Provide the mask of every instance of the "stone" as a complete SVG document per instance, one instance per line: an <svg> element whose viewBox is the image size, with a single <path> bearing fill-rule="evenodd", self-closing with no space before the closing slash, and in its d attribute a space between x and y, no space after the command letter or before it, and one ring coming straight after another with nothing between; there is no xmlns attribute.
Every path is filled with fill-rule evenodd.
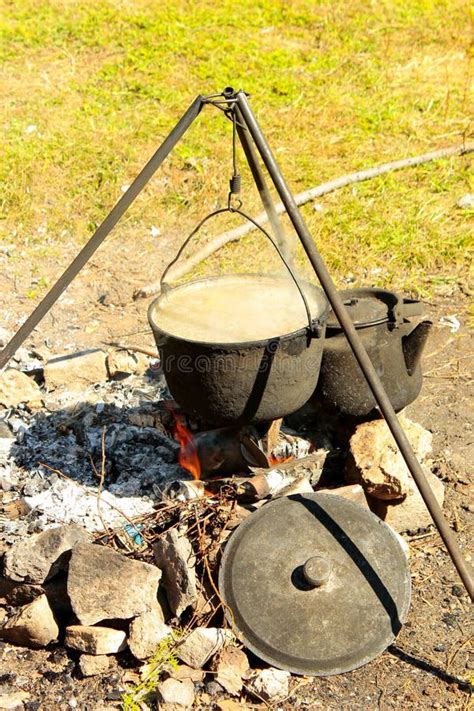
<svg viewBox="0 0 474 711"><path fill-rule="evenodd" d="M72 625L65 628L65 645L71 648L96 656L114 654L123 650L126 648L126 634L124 631L102 626L90 626Z"/></svg>
<svg viewBox="0 0 474 711"><path fill-rule="evenodd" d="M267 701L272 699L276 700L286 698L289 693L289 685L290 673L286 671L281 670L270 667L270 668L258 671L249 678L246 685L248 690Z"/></svg>
<svg viewBox="0 0 474 711"><path fill-rule="evenodd" d="M230 695L238 695L243 687L243 678L247 676L249 669L249 662L247 656L243 650L229 644L217 653L212 662L212 670L216 672L214 678Z"/></svg>
<svg viewBox="0 0 474 711"><path fill-rule="evenodd" d="M224 694L224 688L219 683L212 679L206 683L205 686L206 693L211 697L212 697Z"/></svg>
<svg viewBox="0 0 474 711"><path fill-rule="evenodd" d="M14 333L14 332L9 330L2 326L0 326L0 349L3 349L11 339L13 337Z"/></svg>
<svg viewBox="0 0 474 711"><path fill-rule="evenodd" d="M0 638L24 647L39 648L44 647L58 639L59 629L48 602L46 595L41 595L30 603L22 608L6 622L0 630Z"/></svg>
<svg viewBox="0 0 474 711"><path fill-rule="evenodd" d="M69 597L67 591L67 573L62 571L59 575L55 576L52 580L48 581L41 586L42 591L46 594L51 608L59 624L66 624L71 620L73 613Z"/></svg>
<svg viewBox="0 0 474 711"><path fill-rule="evenodd" d="M195 558L191 544L185 536L179 534L175 529L171 529L161 536L155 544L154 549L154 555L156 563L163 572L162 584L166 592L168 601L171 611L174 615L179 616L190 606L195 605L198 599L195 568Z"/></svg>
<svg viewBox="0 0 474 711"><path fill-rule="evenodd" d="M15 442L15 438L13 434L6 423L0 420L0 465L6 465L11 454L12 448ZM13 484L10 477L8 475L9 471L5 469L0 481L0 489L7 492L13 488Z"/></svg>
<svg viewBox="0 0 474 711"><path fill-rule="evenodd" d="M318 489L316 493L322 493L340 496L356 503L360 505L364 508L369 509L369 505L364 490L360 484L353 484L330 489Z"/></svg>
<svg viewBox="0 0 474 711"><path fill-rule="evenodd" d="M417 488L415 482L410 478L410 488L406 497L400 501L385 501L372 499L370 504L372 511L399 533L410 531L415 531L428 527L432 522L431 517ZM444 484L429 470L423 467L425 475L432 489L438 503L442 508L444 500Z"/></svg>
<svg viewBox="0 0 474 711"><path fill-rule="evenodd" d="M134 374L141 374L145 373L149 366L149 361L148 357L141 353L124 350L114 350L107 355L107 367L110 378L118 378Z"/></svg>
<svg viewBox="0 0 474 711"><path fill-rule="evenodd" d="M468 192L457 200L456 204L458 208L465 209L474 209L474 193L470 193Z"/></svg>
<svg viewBox="0 0 474 711"><path fill-rule="evenodd" d="M156 694L160 710L163 704L170 704L182 708L192 708L194 701L195 694L193 682L189 679L178 680L171 677L157 685Z"/></svg>
<svg viewBox="0 0 474 711"><path fill-rule="evenodd" d="M203 682L206 673L202 670L193 668L183 664L182 664L177 667L166 672L170 676L179 680L190 679L194 682Z"/></svg>
<svg viewBox="0 0 474 711"><path fill-rule="evenodd" d="M154 654L160 642L168 636L172 631L170 627L163 622L161 609L157 604L157 609L144 613L133 620L130 626L128 638L128 645L133 655L140 660L146 660Z"/></svg>
<svg viewBox="0 0 474 711"><path fill-rule="evenodd" d="M409 471L388 427L384 420L374 420L358 425L350 440L349 446L350 450L346 465L345 474L347 482L360 484L368 495L378 499L385 500L401 499L407 495L411 488L410 482L411 478ZM400 422L419 462L423 462L431 451L432 434L420 425L413 422L404 416L399 416Z"/></svg>
<svg viewBox="0 0 474 711"><path fill-rule="evenodd" d="M16 691L4 694L0 694L0 711L21 711L25 708L24 703L29 697L29 693L22 691Z"/></svg>
<svg viewBox="0 0 474 711"><path fill-rule="evenodd" d="M106 362L106 353L99 349L91 349L71 354L60 355L48 361L44 367L44 374L45 386L49 392L60 388L76 391L83 390L93 384L106 381L108 377Z"/></svg>
<svg viewBox="0 0 474 711"><path fill-rule="evenodd" d="M157 607L157 593L161 572L156 566L130 559L123 555L101 545L84 543L78 545L73 549L69 566L67 589L73 610L82 625L91 625L107 619L130 619Z"/></svg>
<svg viewBox="0 0 474 711"><path fill-rule="evenodd" d="M110 667L110 658L106 655L100 655L96 656L88 654L81 654L79 661L79 668L83 677L88 677L106 673Z"/></svg>
<svg viewBox="0 0 474 711"><path fill-rule="evenodd" d="M175 651L177 657L187 665L200 670L206 663L223 645L223 643L233 636L227 631L219 628L211 628L197 627L191 632L185 638L177 647Z"/></svg>
<svg viewBox="0 0 474 711"><path fill-rule="evenodd" d="M25 605L31 602L39 596L44 593L42 586L38 585L32 585L20 583L1 577L0 578L0 604L7 604L13 607L17 607Z"/></svg>
<svg viewBox="0 0 474 711"><path fill-rule="evenodd" d="M28 604L41 595L46 594L47 599L55 617L60 624L63 619L69 618L72 613L70 602L67 592L67 582L65 573L60 573L51 580L41 585L36 585L12 581L0 577L0 604L6 604L13 607L20 607Z"/></svg>
<svg viewBox="0 0 474 711"><path fill-rule="evenodd" d="M216 703L216 711L242 711L245 707L236 701L232 699L225 699Z"/></svg>
<svg viewBox="0 0 474 711"><path fill-rule="evenodd" d="M57 527L30 536L13 544L4 556L4 576L10 580L35 584L43 583L52 577L64 566L66 553L70 551L79 543L89 542L90 536L84 529L79 526L71 524Z"/></svg>
<svg viewBox="0 0 474 711"><path fill-rule="evenodd" d="M42 407L42 394L40 389L34 380L21 371L11 368L0 373L0 407L6 408L15 407L22 403L24 403L32 408Z"/></svg>

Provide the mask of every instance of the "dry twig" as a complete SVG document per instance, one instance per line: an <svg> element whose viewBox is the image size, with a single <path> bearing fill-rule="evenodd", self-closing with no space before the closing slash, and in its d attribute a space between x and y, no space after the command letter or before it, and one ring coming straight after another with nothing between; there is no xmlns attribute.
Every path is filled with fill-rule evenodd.
<svg viewBox="0 0 474 711"><path fill-rule="evenodd" d="M140 353L146 355L155 359L159 360L159 356L158 352L154 352L137 346L126 346L121 344L117 342L103 342L103 345L110 346L122 351L127 351Z"/></svg>
<svg viewBox="0 0 474 711"><path fill-rule="evenodd" d="M471 636L462 643L452 652L450 654L447 661L447 665L446 667L447 671L449 671L454 660L460 651L469 644L473 642L474 638L474 636Z"/></svg>
<svg viewBox="0 0 474 711"><path fill-rule="evenodd" d="M101 441L101 465L100 476L95 465L95 464L91 455L89 453L89 458L94 472L99 481L96 497L97 501L97 512L106 533L110 540L112 534L103 517L101 505L101 497L105 476L105 468L106 458L105 445L106 427L104 426L102 430Z"/></svg>

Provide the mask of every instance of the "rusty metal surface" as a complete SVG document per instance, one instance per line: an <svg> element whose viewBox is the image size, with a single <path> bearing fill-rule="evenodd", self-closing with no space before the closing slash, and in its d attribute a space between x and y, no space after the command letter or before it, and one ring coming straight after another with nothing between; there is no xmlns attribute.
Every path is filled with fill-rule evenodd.
<svg viewBox="0 0 474 711"><path fill-rule="evenodd" d="M322 676L346 672L361 666L377 656L393 641L407 616L411 590L408 562L395 533L376 516L359 505L335 495L313 493L280 498L266 505L242 523L231 538L224 553L219 580L221 594L232 612L228 617L246 646L262 659L275 666L299 674Z"/></svg>

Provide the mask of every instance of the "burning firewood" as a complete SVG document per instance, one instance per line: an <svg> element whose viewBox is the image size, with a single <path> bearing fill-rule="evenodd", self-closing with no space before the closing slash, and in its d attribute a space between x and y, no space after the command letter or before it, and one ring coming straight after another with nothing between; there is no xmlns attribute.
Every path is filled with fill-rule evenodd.
<svg viewBox="0 0 474 711"><path fill-rule="evenodd" d="M319 481L327 454L326 450L319 450L303 458L276 464L269 469L254 469L254 476L240 484L237 491L238 495L249 500L258 500L280 492L297 480L304 478L314 486Z"/></svg>

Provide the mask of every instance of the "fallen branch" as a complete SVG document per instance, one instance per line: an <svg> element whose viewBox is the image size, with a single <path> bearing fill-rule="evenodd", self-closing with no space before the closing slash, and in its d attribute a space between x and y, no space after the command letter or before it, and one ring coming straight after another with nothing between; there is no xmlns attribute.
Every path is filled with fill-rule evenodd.
<svg viewBox="0 0 474 711"><path fill-rule="evenodd" d="M404 159L389 162L367 169L344 175L295 195L296 205L301 206L316 198L355 183L361 182L404 168L417 166L435 160L457 155L464 155L474 151L474 144L451 147ZM230 242L239 240L257 228L253 224L247 223L217 236L188 258L172 268L170 272L170 277L175 280L182 277L203 260ZM159 292L160 286L158 281L138 289L134 294L134 299L146 298ZM253 219L261 226L269 220L264 210ZM279 202L275 207L276 213L279 215L285 212L285 206Z"/></svg>
<svg viewBox="0 0 474 711"><path fill-rule="evenodd" d="M110 346L116 348L117 350L135 352L143 354L153 358L159 361L159 353L155 351L148 350L141 347L135 346L127 346L123 345L118 342L112 341L114 342L103 342L103 345Z"/></svg>

